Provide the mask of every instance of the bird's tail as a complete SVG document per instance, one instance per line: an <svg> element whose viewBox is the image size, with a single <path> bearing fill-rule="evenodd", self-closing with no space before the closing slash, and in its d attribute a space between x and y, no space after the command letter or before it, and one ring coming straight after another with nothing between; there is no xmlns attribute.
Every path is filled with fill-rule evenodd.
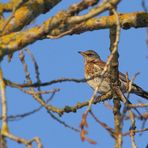
<svg viewBox="0 0 148 148"><path fill-rule="evenodd" d="M134 86L132 92L133 93L134 93L139 96L148 100L148 92L142 89L142 88L135 84L132 85Z"/></svg>

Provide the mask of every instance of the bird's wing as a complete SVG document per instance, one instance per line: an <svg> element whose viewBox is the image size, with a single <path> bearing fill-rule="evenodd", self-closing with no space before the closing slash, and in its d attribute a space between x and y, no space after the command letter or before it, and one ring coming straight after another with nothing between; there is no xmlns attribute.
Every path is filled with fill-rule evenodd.
<svg viewBox="0 0 148 148"><path fill-rule="evenodd" d="M127 83L127 81L131 81L127 78L126 79L126 75L120 72L119 73L119 80L125 83ZM95 65L97 65L97 67L99 67L103 70L106 64L104 61L100 60L99 61L95 62L97 61L94 61Z"/></svg>
<svg viewBox="0 0 148 148"><path fill-rule="evenodd" d="M119 73L119 79L123 81L123 82L127 82L127 80L129 81L128 77L127 79L126 77L126 75L120 72Z"/></svg>

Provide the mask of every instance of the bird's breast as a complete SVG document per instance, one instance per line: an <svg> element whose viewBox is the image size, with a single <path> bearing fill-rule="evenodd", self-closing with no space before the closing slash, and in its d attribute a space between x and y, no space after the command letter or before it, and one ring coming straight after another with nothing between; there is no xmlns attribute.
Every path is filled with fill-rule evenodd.
<svg viewBox="0 0 148 148"><path fill-rule="evenodd" d="M89 63L85 64L85 78L88 79L94 76L97 76L91 80L87 81L87 82L89 85L90 86L94 89L99 86L98 92L102 94L108 92L110 89L110 85L108 84L110 84L107 77L101 78L103 77L99 76L101 74L102 70L99 66L92 63Z"/></svg>
<svg viewBox="0 0 148 148"><path fill-rule="evenodd" d="M94 64L95 63L86 63L85 66L85 75L88 77L95 76L93 75L99 74L103 71L102 70L99 66Z"/></svg>

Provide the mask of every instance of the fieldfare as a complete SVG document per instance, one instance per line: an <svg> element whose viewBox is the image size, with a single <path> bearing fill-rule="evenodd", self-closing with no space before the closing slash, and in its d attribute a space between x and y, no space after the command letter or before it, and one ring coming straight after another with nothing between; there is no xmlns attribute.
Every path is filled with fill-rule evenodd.
<svg viewBox="0 0 148 148"><path fill-rule="evenodd" d="M84 65L85 79L91 79L86 82L92 87L90 88L97 89L95 88L99 85L100 87L98 89L98 93L103 94L104 94L110 91L111 90L110 75L108 70L103 76L101 76L101 72L102 72L106 63L103 61L102 61L100 57L95 51L92 50L88 50L83 52L81 51L78 52L84 57ZM133 93L146 99L148 99L148 92L144 91L142 88L137 85L133 83L132 85L131 92L129 93ZM120 88L123 93L126 93L127 91L127 86L128 84L127 80L126 75L122 74L124 73L119 72L119 76L120 86L121 86ZM101 83L101 84L98 83L102 82Z"/></svg>

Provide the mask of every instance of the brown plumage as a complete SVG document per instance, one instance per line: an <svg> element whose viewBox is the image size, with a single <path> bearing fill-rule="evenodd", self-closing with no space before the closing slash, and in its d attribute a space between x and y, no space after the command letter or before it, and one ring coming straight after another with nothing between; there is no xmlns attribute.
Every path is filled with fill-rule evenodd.
<svg viewBox="0 0 148 148"><path fill-rule="evenodd" d="M104 68L104 67L106 63L103 61L102 61L100 57L95 51L91 50L88 50L84 52L80 51L79 53L84 57L84 64L85 78L87 78L87 79L97 75L99 75L93 79L86 82L94 89L98 86L101 81L103 81L102 82L99 88L98 93L103 94L104 94L111 90L110 83L110 79L109 72L107 72L103 75L103 79L101 76L99 77ZM133 93L146 99L148 99L148 92L144 91L142 88L137 85L133 83L132 86L131 93ZM123 93L126 93L127 91L127 81L126 77L123 73L119 73L119 78L121 85L121 89Z"/></svg>

